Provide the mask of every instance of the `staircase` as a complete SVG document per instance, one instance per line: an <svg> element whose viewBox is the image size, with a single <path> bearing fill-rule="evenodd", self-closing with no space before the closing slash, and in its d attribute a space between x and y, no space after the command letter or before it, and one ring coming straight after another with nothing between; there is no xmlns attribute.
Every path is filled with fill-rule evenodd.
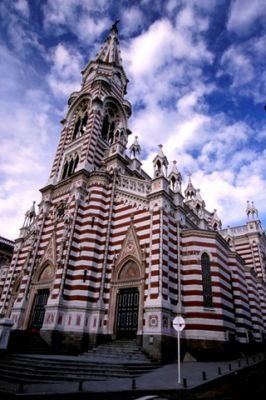
<svg viewBox="0 0 266 400"><path fill-rule="evenodd" d="M113 381L113 379L122 379L126 378L131 380L138 376L152 371L160 365L151 361L142 353L141 348L137 345L135 341L118 341L101 345L94 349L86 353L79 356L20 354L10 354L0 358L0 391L16 393L26 390L29 394L32 390L41 390L48 393L55 387L60 387L62 391L68 384L80 388L80 385L101 381Z"/></svg>
<svg viewBox="0 0 266 400"><path fill-rule="evenodd" d="M137 345L136 340L118 340L97 346L97 347L90 350L82 356L88 357L88 360L111 363L126 363L128 364L133 363L148 364L152 365L151 359L148 358L143 352L141 347Z"/></svg>

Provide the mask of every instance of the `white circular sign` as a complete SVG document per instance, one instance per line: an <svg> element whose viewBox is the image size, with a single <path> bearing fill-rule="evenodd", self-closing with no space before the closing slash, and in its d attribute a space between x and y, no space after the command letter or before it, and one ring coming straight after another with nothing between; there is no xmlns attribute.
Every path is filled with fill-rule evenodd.
<svg viewBox="0 0 266 400"><path fill-rule="evenodd" d="M185 327L185 321L183 317L181 316L176 316L173 321L173 326L176 331L182 331Z"/></svg>

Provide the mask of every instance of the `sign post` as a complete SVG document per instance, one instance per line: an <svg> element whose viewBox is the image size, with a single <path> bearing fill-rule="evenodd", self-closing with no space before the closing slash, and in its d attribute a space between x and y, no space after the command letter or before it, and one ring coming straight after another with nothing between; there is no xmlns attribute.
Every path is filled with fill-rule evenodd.
<svg viewBox="0 0 266 400"><path fill-rule="evenodd" d="M173 321L173 326L174 328L177 332L177 349L178 367L178 384L182 383L181 382L181 376L180 357L180 333L185 327L185 322L184 318L180 315L179 315L175 317Z"/></svg>

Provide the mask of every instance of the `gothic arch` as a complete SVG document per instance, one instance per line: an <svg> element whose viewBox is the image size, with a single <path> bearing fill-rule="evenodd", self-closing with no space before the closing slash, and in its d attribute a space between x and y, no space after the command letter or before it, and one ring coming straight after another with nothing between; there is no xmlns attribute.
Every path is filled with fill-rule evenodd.
<svg viewBox="0 0 266 400"><path fill-rule="evenodd" d="M62 166L61 177L62 181L63 180L70 177L71 176L75 173L79 162L79 152L77 151L73 152L75 153L71 153L65 156L64 162Z"/></svg>
<svg viewBox="0 0 266 400"><path fill-rule="evenodd" d="M141 265L141 264L134 256L130 255L126 257L114 268L112 280L114 282L122 282L130 280L131 281L137 280L144 279L145 270L144 269ZM129 272L132 271L132 274Z"/></svg>
<svg viewBox="0 0 266 400"><path fill-rule="evenodd" d="M108 103L113 104L117 109L120 115L120 119L122 123L124 128L127 129L127 117L126 113L123 108L120 102L115 98L111 96L106 96L103 103L103 110L106 110ZM104 115L103 116L104 118Z"/></svg>
<svg viewBox="0 0 266 400"><path fill-rule="evenodd" d="M55 275L55 269L54 265L51 261L46 259L43 263L39 265L34 273L32 280L32 284L29 297L29 301L26 314L25 316L23 329L27 329L29 327L31 315L33 310L35 296L36 296L39 290L47 289L51 292L54 283Z"/></svg>
<svg viewBox="0 0 266 400"><path fill-rule="evenodd" d="M69 128L72 121L72 119L76 111L84 100L88 102L88 109L90 109L91 108L92 96L86 93L81 96L78 96L73 102L69 108L67 114L66 113L67 128Z"/></svg>
<svg viewBox="0 0 266 400"><path fill-rule="evenodd" d="M55 275L55 269L52 262L50 260L46 260L35 272L33 276L33 285L49 285L53 282Z"/></svg>
<svg viewBox="0 0 266 400"><path fill-rule="evenodd" d="M143 325L143 315L144 293L145 266L143 262L130 254L122 259L118 264L114 266L112 277L111 286L111 295L108 319L109 323L108 328L109 333L111 334L113 338L116 338L116 329L117 307L117 300L120 290L131 289L137 289L139 294L138 317L138 322L137 335L142 335Z"/></svg>

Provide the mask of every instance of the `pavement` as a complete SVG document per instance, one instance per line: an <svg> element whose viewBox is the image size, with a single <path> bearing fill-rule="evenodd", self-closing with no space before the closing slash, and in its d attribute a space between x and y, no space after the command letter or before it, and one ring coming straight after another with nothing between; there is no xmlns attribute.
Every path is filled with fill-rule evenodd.
<svg viewBox="0 0 266 400"><path fill-rule="evenodd" d="M216 379L236 372L265 361L266 357L266 353L258 353L258 354L227 362L185 362L181 363L181 376L178 384L178 368L177 363L168 364L148 373L142 375L136 378L105 378L96 381L92 380L74 381L75 382L65 381L54 382L25 383L19 387L19 393L20 397L27 395L35 395L63 393L103 393L120 393L134 391L143 393L147 393L164 391L192 389L203 385ZM0 381L0 392L16 392L15 383ZM65 357L65 359L85 360L83 356L75 357ZM53 359L62 359L64 356L53 356Z"/></svg>

